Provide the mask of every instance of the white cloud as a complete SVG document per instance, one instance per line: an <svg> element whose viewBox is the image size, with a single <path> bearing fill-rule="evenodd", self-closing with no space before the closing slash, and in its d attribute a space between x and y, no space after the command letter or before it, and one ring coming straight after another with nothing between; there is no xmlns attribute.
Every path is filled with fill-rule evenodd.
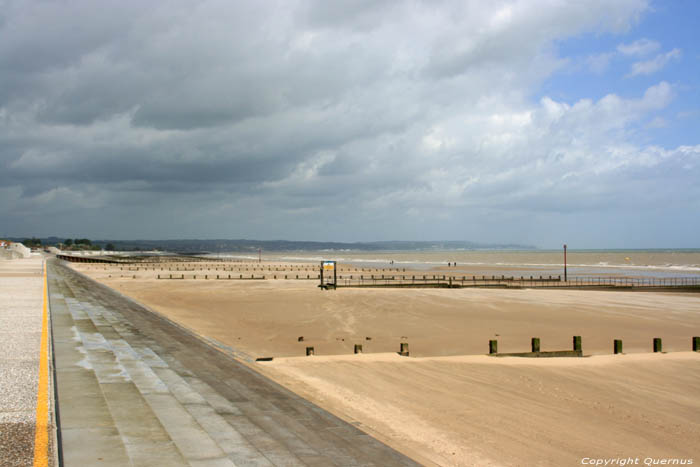
<svg viewBox="0 0 700 467"><path fill-rule="evenodd" d="M595 74L602 74L607 71L612 60L616 57L624 56L641 58L657 51L661 46L659 42L644 38L628 44L619 44L614 52L606 52L589 55L585 59L585 64L589 71ZM643 74L651 74L662 69L672 60L678 60L681 56L681 49L674 49L666 53L657 54L653 59L644 60L640 60L632 64L631 70L627 75L627 77Z"/></svg>
<svg viewBox="0 0 700 467"><path fill-rule="evenodd" d="M636 62L632 64L631 69L627 76L631 77L639 75L649 75L661 70L672 60L679 60L682 54L680 49L675 48L664 54L657 54L654 58L649 60Z"/></svg>
<svg viewBox="0 0 700 467"><path fill-rule="evenodd" d="M635 41L629 44L620 44L616 47L618 52L624 55L636 56L641 57L657 51L660 47L660 44L656 41L644 38Z"/></svg>

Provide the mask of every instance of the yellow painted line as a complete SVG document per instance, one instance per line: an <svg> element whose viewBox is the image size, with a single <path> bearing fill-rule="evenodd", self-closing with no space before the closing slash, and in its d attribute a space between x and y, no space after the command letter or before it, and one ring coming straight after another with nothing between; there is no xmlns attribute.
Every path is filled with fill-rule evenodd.
<svg viewBox="0 0 700 467"><path fill-rule="evenodd" d="M44 262L43 273L43 289L42 330L40 346L39 365L39 378L37 398L34 452L34 459L33 466L48 467L48 428L49 430L48 415L49 404L48 397L48 308L46 262Z"/></svg>

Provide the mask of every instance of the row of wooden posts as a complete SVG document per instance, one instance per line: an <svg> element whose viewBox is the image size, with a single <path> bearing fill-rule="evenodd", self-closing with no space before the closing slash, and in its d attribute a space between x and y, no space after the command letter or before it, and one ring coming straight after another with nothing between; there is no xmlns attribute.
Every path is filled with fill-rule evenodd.
<svg viewBox="0 0 700 467"><path fill-rule="evenodd" d="M404 356L409 356L409 350L408 343L401 342L400 345L399 355ZM362 344L354 344L354 353L359 354L363 352L363 348ZM306 346L306 356L310 356L314 355L314 346Z"/></svg>
<svg viewBox="0 0 700 467"><path fill-rule="evenodd" d="M459 281L460 277L450 276L445 276L433 275L431 279L428 275L418 276L410 276L410 280L446 280L451 279ZM396 276L387 276L381 275L381 277L372 275L367 277L361 275L358 280L397 280ZM501 280L496 277L489 278L485 276L480 277L476 276L469 277L464 276L460 279L463 281L478 281ZM530 280L537 281L558 281L561 279L550 276L549 279L540 277L539 279L531 276ZM173 277L173 274L169 274L169 277L162 277L159 273L156 278L161 279L185 279L184 273L179 277ZM307 274L307 279L313 278L318 279L319 275L312 276ZM409 276L401 276L398 280L408 280ZM216 274L216 279L226 278ZM289 274L285 274L283 279L288 279ZM259 279L266 279L268 276L260 276ZM244 275L240 273L239 278L242 280ZM349 279L353 280L354 276L350 274ZM295 279L300 279L299 274L297 274ZM337 279L344 279L341 274ZM273 279L277 279L277 275L273 275ZM203 277L208 280L208 274ZM227 278L232 279L230 273ZM197 275L193 275L193 279L196 279ZM250 278L255 278L252 274ZM133 278L137 278L134 274ZM527 278L522 280L528 280Z"/></svg>
<svg viewBox="0 0 700 467"><path fill-rule="evenodd" d="M540 338L538 337L533 337L531 340L531 353L537 353L541 351ZM582 340L581 336L573 336L573 352L582 352ZM498 354L498 341L494 339L495 340L489 340L489 355Z"/></svg>
<svg viewBox="0 0 700 467"><path fill-rule="evenodd" d="M257 276L257 277L252 274L248 278L247 275L240 274L238 278L229 274L227 277L222 275L216 275L216 279L233 279L254 279L263 280L268 279L264 276ZM185 279L185 275L181 273L180 277L173 277L173 274L169 274L169 277L162 277L159 273L156 279L177 279L181 280ZM310 279L318 280L321 277L318 275L312 276L307 274L305 279ZM305 278L297 274L295 279L303 279ZM207 280L209 279L208 275L204 275L204 279ZM191 279L197 279L197 275L193 275ZM136 275L133 275L132 278L136 279ZM277 279L276 274L272 279ZM286 274L283 279L288 279Z"/></svg>
<svg viewBox="0 0 700 467"><path fill-rule="evenodd" d="M534 336L531 340L531 353L541 353L540 338ZM581 336L573 336L573 352L582 352L582 340ZM622 354L623 350L622 339L614 339L613 344L613 350L614 354ZM653 338L652 348L654 353L662 352L662 338ZM498 340L489 340L489 354L494 355L498 354ZM692 350L695 352L700 352L700 336L694 336L692 339ZM408 343L402 342L400 345L399 355L404 356L409 356L409 348ZM354 344L354 353L358 354L363 352L363 346L360 344ZM314 355L314 346L306 346L306 355L310 356Z"/></svg>
<svg viewBox="0 0 700 467"><path fill-rule="evenodd" d="M199 267L199 268L193 266L189 268L186 266L173 268L137 266L126 266L126 270L130 271L149 270L186 271L190 271L210 269L226 271L234 271L234 266L227 268L227 266L210 268ZM298 267L290 266L286 267L280 266L269 266L267 267L236 267L235 270L271 271L269 272L290 270L295 271L315 271L319 269L316 266L310 267ZM388 269L380 268L349 268L347 269L339 268L339 271L354 272L405 272L405 268L392 268ZM125 266L121 266L119 270L125 270ZM105 266L104 270L108 269ZM503 276L504 279L509 279Z"/></svg>
<svg viewBox="0 0 700 467"><path fill-rule="evenodd" d="M620 339L613 339L613 354L623 354L623 341ZM573 336L573 352L582 352L582 340L581 336ZM534 336L531 340L531 352L536 353L541 351L540 338ZM654 353L662 352L662 338L656 337L652 341L652 349ZM694 336L691 340L691 344L692 350L697 352L700 351L700 336ZM489 354L498 354L498 340L489 340Z"/></svg>

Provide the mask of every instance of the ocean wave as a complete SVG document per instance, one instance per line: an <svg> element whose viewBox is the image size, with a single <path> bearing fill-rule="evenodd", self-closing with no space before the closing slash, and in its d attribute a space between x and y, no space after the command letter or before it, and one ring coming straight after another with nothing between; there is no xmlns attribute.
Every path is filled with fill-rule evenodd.
<svg viewBox="0 0 700 467"><path fill-rule="evenodd" d="M449 262L454 262L454 259L448 257L438 260L403 259L375 257L377 258L365 258L338 256L325 256L315 255L311 256L292 255L264 256L264 260L318 262L331 259L341 263L352 264L389 265L406 267L413 266L422 268L440 266L445 266ZM628 263L616 264L611 264L607 261L602 261L595 263L567 263L568 268L582 268L651 271L694 272L700 273L700 264L675 264L669 263L657 265L637 265ZM563 266L563 262L545 263L503 262L505 261L489 262L481 261L477 262L457 261L457 267L490 267L529 268L559 268ZM227 253L206 255L213 257L252 260L258 260L258 255L234 254Z"/></svg>

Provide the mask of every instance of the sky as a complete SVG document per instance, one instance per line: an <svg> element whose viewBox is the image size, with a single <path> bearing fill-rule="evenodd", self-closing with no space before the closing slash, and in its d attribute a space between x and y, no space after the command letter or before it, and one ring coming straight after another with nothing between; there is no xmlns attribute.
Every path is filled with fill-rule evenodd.
<svg viewBox="0 0 700 467"><path fill-rule="evenodd" d="M644 0L402 1L398 0L138 1L0 0L0 236L49 236L112 239L238 238L334 241L447 240L526 244L549 248L679 248L700 247L700 29L700 1L653 2Z"/></svg>

